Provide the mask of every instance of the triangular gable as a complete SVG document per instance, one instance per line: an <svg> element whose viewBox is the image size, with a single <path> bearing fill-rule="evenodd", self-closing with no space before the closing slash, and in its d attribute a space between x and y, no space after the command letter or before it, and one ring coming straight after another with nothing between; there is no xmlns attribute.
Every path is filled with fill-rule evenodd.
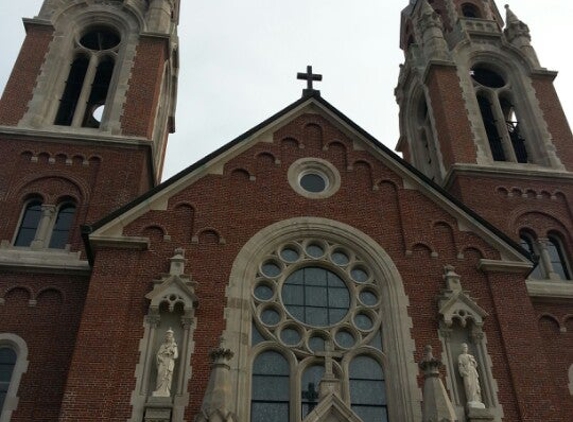
<svg viewBox="0 0 573 422"><path fill-rule="evenodd" d="M362 422L362 420L335 394L329 394L328 396L321 400L319 404L306 417L302 422Z"/></svg>
<svg viewBox="0 0 573 422"><path fill-rule="evenodd" d="M512 262L515 269L522 270L531 266L528 253L501 231L482 218L366 132L316 93L302 98L247 132L166 181L150 191L91 226L84 226L83 231L89 258L92 258L92 243L121 242L145 248L145 239L137 238L128 238L122 235L123 228L150 210L166 210L169 198L208 174L222 174L225 164L230 160L259 142L273 142L273 133L281 127L301 115L307 113L319 114L352 140L356 149L366 150L402 179L405 188L419 191L455 218L462 230L473 231L499 251L505 261Z"/></svg>

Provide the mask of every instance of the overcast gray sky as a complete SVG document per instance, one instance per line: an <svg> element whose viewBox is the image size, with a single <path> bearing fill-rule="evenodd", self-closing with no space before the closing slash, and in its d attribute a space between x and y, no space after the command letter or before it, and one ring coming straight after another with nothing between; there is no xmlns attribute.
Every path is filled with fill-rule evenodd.
<svg viewBox="0 0 573 422"><path fill-rule="evenodd" d="M398 46L400 13L409 0L240 0L182 0L182 11L179 30L181 41L181 61L180 86L176 119L177 131L170 139L163 179L169 177L251 128L300 97L304 83L296 80L296 73L305 70L308 64L313 65L313 70L324 75L323 82L318 84L324 98L386 145L393 149L398 139L398 112L393 93L403 55ZM573 118L573 64L571 46L563 47L571 38L570 20L573 16L573 0L512 0L510 4L514 13L530 27L534 46L544 67L560 71L556 85L569 119ZM40 7L42 0L21 0L17 2L0 0L0 89L4 87L24 36L21 17L35 17ZM496 0L504 17L503 2Z"/></svg>

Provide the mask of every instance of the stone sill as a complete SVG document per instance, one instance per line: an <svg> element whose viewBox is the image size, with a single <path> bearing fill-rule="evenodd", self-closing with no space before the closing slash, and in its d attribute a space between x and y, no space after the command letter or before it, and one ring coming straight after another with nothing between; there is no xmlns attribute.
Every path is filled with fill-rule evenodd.
<svg viewBox="0 0 573 422"><path fill-rule="evenodd" d="M81 252L72 252L66 249L43 249L35 250L25 247L14 247L3 242L0 248L0 268L10 269L16 271L61 273L71 273L85 275L89 274L91 269L87 260L82 260L80 257Z"/></svg>
<svg viewBox="0 0 573 422"><path fill-rule="evenodd" d="M548 298L558 298L573 299L573 281L564 281L542 280L526 280L528 292L531 297Z"/></svg>

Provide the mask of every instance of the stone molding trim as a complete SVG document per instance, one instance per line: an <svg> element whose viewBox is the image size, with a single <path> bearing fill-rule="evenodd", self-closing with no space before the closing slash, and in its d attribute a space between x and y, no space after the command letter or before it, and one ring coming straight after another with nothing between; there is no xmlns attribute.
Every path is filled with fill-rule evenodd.
<svg viewBox="0 0 573 422"><path fill-rule="evenodd" d="M8 346L16 352L17 358L15 366L13 370L11 380L4 403L3 407L0 411L0 422L9 422L13 412L17 409L19 399L17 394L22 375L28 370L28 349L25 341L20 337L14 334L8 333L0 333L0 347Z"/></svg>
<svg viewBox="0 0 573 422"><path fill-rule="evenodd" d="M566 299L573 299L573 282L567 282L554 280L550 281L543 280L526 280L526 284L528 292L531 297Z"/></svg>
<svg viewBox="0 0 573 422"><path fill-rule="evenodd" d="M81 252L73 252L66 249L47 249L35 250L25 247L15 247L5 240L0 243L0 268L5 268L16 271L39 272L45 272L61 274L69 274L88 275L92 272L89 263L81 258Z"/></svg>
<svg viewBox="0 0 573 422"><path fill-rule="evenodd" d="M395 265L385 250L366 234L357 229L337 221L314 217L301 217L284 220L262 229L245 244L234 261L227 289L227 305L225 309L226 328L223 335L225 342L224 347L236 351L235 357L229 362L231 368L230 379L234 395L232 401L235 413L240 420L248 420L251 384L250 367L258 348L251 349L250 345L251 329L253 317L251 313L252 287L250 280L254 281L261 262L271 251L293 239L307 237L343 244L359 253L380 282L385 338L384 354L386 358L384 366L388 391L388 409L391 420L399 422L408 422L421 419L421 394L417 382L418 369L414 359L415 344L411 335L412 321L408 314L409 301L404 289L401 277Z"/></svg>

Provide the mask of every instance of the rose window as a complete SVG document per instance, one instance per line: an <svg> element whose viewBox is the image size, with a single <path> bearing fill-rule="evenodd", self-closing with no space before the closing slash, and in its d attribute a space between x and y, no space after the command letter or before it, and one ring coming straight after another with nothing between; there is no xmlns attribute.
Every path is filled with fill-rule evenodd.
<svg viewBox="0 0 573 422"><path fill-rule="evenodd" d="M380 291L375 276L359 255L343 245L316 239L301 239L282 245L261 261L252 293L253 297L252 303L257 329L265 339L275 341L300 353L307 354L325 350L327 342L336 350L344 350L368 343L379 333L380 322Z"/></svg>

